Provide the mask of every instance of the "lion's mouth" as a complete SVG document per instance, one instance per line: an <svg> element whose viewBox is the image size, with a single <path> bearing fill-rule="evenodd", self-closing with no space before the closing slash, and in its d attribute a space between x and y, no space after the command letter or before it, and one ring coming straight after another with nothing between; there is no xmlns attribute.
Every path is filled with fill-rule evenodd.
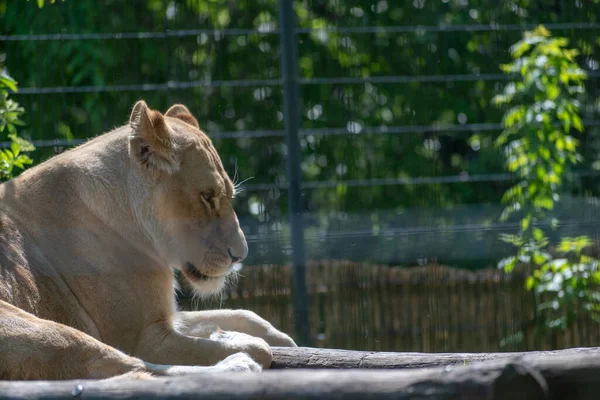
<svg viewBox="0 0 600 400"><path fill-rule="evenodd" d="M205 274L199 271L199 270L195 265L190 262L186 262L185 267L186 272L192 277L197 280L203 281L207 281L215 279L217 279L217 277L212 277Z"/></svg>

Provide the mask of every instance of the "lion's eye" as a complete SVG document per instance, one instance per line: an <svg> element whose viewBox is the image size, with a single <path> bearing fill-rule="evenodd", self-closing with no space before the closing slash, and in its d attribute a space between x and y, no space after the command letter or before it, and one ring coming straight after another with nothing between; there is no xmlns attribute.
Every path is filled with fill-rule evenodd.
<svg viewBox="0 0 600 400"><path fill-rule="evenodd" d="M201 200L210 210L212 207L212 196L209 194L208 194L205 193L201 195Z"/></svg>

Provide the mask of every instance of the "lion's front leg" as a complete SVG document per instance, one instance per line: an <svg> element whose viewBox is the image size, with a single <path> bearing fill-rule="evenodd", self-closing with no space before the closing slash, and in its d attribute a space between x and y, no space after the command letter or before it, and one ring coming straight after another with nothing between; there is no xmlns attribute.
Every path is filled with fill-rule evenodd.
<svg viewBox="0 0 600 400"><path fill-rule="evenodd" d="M158 364L208 366L217 364L223 361L228 365L241 356L232 357L228 363L227 358L238 353L244 353L248 355L264 368L268 368L271 363L272 355L269 345L261 338L235 332L229 335L211 334L210 338L202 337L194 337L175 330L169 322L164 321L152 324L143 331L142 336L134 354L145 361ZM229 369L231 366L223 366Z"/></svg>
<svg viewBox="0 0 600 400"><path fill-rule="evenodd" d="M190 343L166 339L160 344L165 352L154 357L151 363L136 357L132 357L74 328L37 317L0 300L0 379L24 380L55 379L142 379L157 376L174 376L208 372L259 371L263 368L249 356L240 352L239 349L252 350L253 346L229 345L221 343L221 352L216 353L200 346L189 349ZM261 339L253 338L258 344L253 351L247 351L265 363L270 361L270 353L267 345ZM188 357L176 357L179 352L188 352Z"/></svg>
<svg viewBox="0 0 600 400"><path fill-rule="evenodd" d="M225 331L232 331L239 332L264 339L271 346L296 347L295 343L291 337L275 328L270 323L251 311L245 310L211 310L207 311L181 312L176 313L177 329L185 335L206 338L210 338L212 334L220 330Z"/></svg>

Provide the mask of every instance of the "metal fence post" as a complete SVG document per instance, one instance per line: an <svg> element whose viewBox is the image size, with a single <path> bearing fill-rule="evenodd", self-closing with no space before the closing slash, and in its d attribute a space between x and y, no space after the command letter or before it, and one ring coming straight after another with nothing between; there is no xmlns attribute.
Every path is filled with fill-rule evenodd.
<svg viewBox="0 0 600 400"><path fill-rule="evenodd" d="M283 92L284 124L286 133L287 155L287 176L289 188L288 193L289 219L291 227L292 257L296 315L296 329L300 345L311 346L311 341L308 314L308 300L306 284L305 261L305 252L301 182L301 149L299 140L300 110L298 102L299 97L297 69L298 65L295 17L293 6L293 0L279 0L279 22L281 53L281 64L283 80Z"/></svg>

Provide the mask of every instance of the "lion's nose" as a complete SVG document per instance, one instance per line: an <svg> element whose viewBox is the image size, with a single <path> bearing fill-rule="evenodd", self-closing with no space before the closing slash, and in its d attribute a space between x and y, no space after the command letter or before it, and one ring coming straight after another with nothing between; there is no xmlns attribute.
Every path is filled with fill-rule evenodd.
<svg viewBox="0 0 600 400"><path fill-rule="evenodd" d="M232 263L234 263L242 261L245 258L234 255L233 255L230 248L228 248L228 253L231 259Z"/></svg>
<svg viewBox="0 0 600 400"><path fill-rule="evenodd" d="M238 225L236 234L232 235L229 243L227 248L228 254L233 263L241 262L243 260L247 258L248 252L248 246L243 233L240 227Z"/></svg>

